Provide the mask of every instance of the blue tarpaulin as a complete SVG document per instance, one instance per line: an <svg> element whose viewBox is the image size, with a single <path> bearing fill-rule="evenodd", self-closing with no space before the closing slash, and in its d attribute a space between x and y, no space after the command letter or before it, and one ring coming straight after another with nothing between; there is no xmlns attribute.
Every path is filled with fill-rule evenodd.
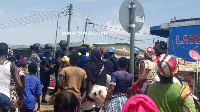
<svg viewBox="0 0 200 112"><path fill-rule="evenodd" d="M169 31L169 42L168 53L182 58L187 61L194 61L189 55L189 51L192 50L194 50L200 53L200 25L196 25L194 26L175 27L171 27Z"/></svg>

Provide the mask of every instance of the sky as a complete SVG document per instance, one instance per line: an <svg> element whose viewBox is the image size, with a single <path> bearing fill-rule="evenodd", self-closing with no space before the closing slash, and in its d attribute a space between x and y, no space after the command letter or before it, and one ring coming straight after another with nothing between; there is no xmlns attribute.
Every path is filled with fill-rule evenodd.
<svg viewBox="0 0 200 112"><path fill-rule="evenodd" d="M108 36L98 35L86 35L85 42L88 43L129 43L130 34L123 30L120 24L119 19L119 11L120 7L124 0L0 0L0 41L5 42L11 45L30 45L35 43L39 43L43 44L48 43L55 43L57 21L58 21L57 42L68 37L62 33L68 30L68 15L66 16L57 17L59 13L68 9L69 4L73 4L71 22L71 32L77 32L84 31L85 23L87 17L93 25L88 23L87 32L106 32ZM153 41L160 40L167 40L160 37L154 36L149 34L150 30L150 27L162 24L163 23L169 23L172 18L176 17L178 19L199 18L200 14L198 7L199 7L200 1L198 0L192 0L192 2L187 0L138 0L142 6L144 10L145 14L145 22L142 30L136 33L135 40L135 46L142 48L153 46ZM71 42L79 42L83 39L84 35L71 35Z"/></svg>

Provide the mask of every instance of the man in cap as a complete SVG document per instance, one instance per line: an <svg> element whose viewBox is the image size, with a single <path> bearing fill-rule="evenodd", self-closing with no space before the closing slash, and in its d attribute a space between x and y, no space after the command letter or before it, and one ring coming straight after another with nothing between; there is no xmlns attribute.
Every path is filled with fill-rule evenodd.
<svg viewBox="0 0 200 112"><path fill-rule="evenodd" d="M32 52L32 54L28 61L29 65L31 63L35 63L37 66L37 76L40 80L40 58L39 54L40 50L41 50L40 45L39 43L36 43L32 45L31 44L30 48Z"/></svg>
<svg viewBox="0 0 200 112"><path fill-rule="evenodd" d="M50 80L50 75L53 74L53 69L54 59L52 55L51 54L52 47L51 44L45 44L45 51L41 57L40 70L40 79L43 85L42 94L42 103L47 103L47 100L45 99L47 92L47 87L49 86Z"/></svg>
<svg viewBox="0 0 200 112"><path fill-rule="evenodd" d="M118 64L116 56L115 58L116 50L114 47L110 47L106 49L106 52L108 52L110 56L109 55L109 60L113 62L114 66L114 72L118 70Z"/></svg>

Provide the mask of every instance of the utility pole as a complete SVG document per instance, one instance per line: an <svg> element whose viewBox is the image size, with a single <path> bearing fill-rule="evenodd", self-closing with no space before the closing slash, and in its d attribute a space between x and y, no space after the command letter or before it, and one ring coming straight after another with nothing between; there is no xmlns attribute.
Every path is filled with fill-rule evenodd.
<svg viewBox="0 0 200 112"><path fill-rule="evenodd" d="M58 15L57 22L56 35L55 41L54 52L54 58L55 56L55 55L57 47L57 35L59 27L58 24L59 16L60 12Z"/></svg>
<svg viewBox="0 0 200 112"><path fill-rule="evenodd" d="M69 12L68 25L68 32L69 34L67 36L67 42L68 46L70 46L70 27L71 19L72 11L72 7L73 7L71 3L69 7ZM67 55L69 51L69 47L67 49Z"/></svg>
<svg viewBox="0 0 200 112"><path fill-rule="evenodd" d="M60 12L59 14L58 12L57 24L56 31L55 44L54 48L54 52L53 53L55 58L55 54L57 49L57 43L58 31L60 27L59 26L59 20L60 14L66 13L66 15L63 16L66 16L67 15L67 12Z"/></svg>
<svg viewBox="0 0 200 112"><path fill-rule="evenodd" d="M84 45L85 40L85 36L87 35L85 35L87 30L87 26L89 19L87 17L85 25L85 30L84 34L83 43Z"/></svg>

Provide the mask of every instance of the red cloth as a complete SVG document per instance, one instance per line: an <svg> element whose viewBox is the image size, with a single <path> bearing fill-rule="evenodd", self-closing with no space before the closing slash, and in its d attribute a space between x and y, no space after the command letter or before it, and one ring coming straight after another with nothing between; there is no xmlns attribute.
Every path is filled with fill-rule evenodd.
<svg viewBox="0 0 200 112"><path fill-rule="evenodd" d="M159 112L159 111L156 105L151 98L150 98L146 95L141 94L137 94L128 99L124 105L123 104L122 112Z"/></svg>
<svg viewBox="0 0 200 112"><path fill-rule="evenodd" d="M140 89L134 82L132 85L132 90L135 92L140 91Z"/></svg>

